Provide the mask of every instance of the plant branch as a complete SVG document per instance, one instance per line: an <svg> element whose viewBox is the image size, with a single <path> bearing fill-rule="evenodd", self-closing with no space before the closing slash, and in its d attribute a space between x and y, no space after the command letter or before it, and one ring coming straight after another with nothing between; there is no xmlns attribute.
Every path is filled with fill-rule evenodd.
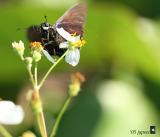
<svg viewBox="0 0 160 137"><path fill-rule="evenodd" d="M4 128L6 127L3 127L0 123L0 133L5 137L12 137L12 135Z"/></svg>
<svg viewBox="0 0 160 137"><path fill-rule="evenodd" d="M45 75L42 79L38 87L38 89L40 89L48 76L50 73L55 67L64 57L67 53L69 51L67 50L56 62L52 65Z"/></svg>
<svg viewBox="0 0 160 137"><path fill-rule="evenodd" d="M31 69L27 69L32 83L33 87L35 87L35 83L33 75L31 71Z"/></svg>
<svg viewBox="0 0 160 137"><path fill-rule="evenodd" d="M37 120L40 132L42 137L47 137L47 134L45 121L43 112L43 108L40 97L39 90L37 88L37 80L38 82L37 77L37 62L35 62L34 75L35 76L33 76L31 71L28 72L30 72L30 76L33 82L32 82L34 89L34 91L32 97L32 107L34 108L36 113L35 112Z"/></svg>
<svg viewBox="0 0 160 137"><path fill-rule="evenodd" d="M37 114L37 120L39 127L42 137L47 137L47 134L45 122L43 111Z"/></svg>
<svg viewBox="0 0 160 137"><path fill-rule="evenodd" d="M35 64L34 75L35 81L35 85L37 88L37 61Z"/></svg>
<svg viewBox="0 0 160 137"><path fill-rule="evenodd" d="M52 130L50 137L55 137L55 135L56 135L59 124L66 110L67 109L72 98L72 96L68 95L68 96L63 105L62 108L61 108L59 113L57 117L53 127Z"/></svg>

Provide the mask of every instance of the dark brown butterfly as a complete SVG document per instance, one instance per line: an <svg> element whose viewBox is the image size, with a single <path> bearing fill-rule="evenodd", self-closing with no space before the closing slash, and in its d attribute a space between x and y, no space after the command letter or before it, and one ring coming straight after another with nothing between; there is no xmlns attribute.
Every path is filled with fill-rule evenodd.
<svg viewBox="0 0 160 137"><path fill-rule="evenodd" d="M40 24L41 25L37 25L29 27L27 32L28 38L31 42L38 41L36 42L41 42L44 47L45 52L49 53L49 55L60 56L58 57L62 56L66 49L59 48L60 43L67 41L63 36L61 36L57 30L58 28L62 28L67 32L70 34L74 34L77 36L79 35L81 38L83 35L84 26L86 14L86 5L81 3L76 5L71 8L60 18L58 20L54 25L50 25L47 21L47 18L45 22Z"/></svg>

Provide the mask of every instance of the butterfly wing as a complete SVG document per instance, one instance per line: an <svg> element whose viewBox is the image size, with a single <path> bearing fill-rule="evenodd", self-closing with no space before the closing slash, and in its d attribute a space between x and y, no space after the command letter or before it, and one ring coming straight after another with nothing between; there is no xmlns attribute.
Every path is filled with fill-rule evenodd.
<svg viewBox="0 0 160 137"><path fill-rule="evenodd" d="M82 4L78 4L74 6L67 11L65 13L61 18L60 17L56 23L56 27L61 28L61 27L66 31L71 34L73 34L80 35L82 38L83 34L83 31L85 22L86 14L86 9L87 11L86 5L81 3Z"/></svg>

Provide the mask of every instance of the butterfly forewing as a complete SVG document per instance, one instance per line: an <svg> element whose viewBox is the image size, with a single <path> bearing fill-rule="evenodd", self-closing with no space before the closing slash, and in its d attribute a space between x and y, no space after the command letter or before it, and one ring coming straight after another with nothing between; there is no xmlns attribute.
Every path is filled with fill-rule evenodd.
<svg viewBox="0 0 160 137"><path fill-rule="evenodd" d="M76 5L69 9L56 23L56 27L60 28L61 27L66 31L70 33L71 34L75 34L76 32L76 35L80 35L81 37L83 36L83 32L84 26L86 15L86 9L87 9L85 4L80 4Z"/></svg>

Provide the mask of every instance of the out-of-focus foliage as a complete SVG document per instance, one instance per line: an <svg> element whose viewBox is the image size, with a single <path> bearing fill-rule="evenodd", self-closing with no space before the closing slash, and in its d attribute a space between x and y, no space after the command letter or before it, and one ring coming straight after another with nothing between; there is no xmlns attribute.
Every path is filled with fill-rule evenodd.
<svg viewBox="0 0 160 137"><path fill-rule="evenodd" d="M137 11L140 15L148 17L157 18L159 18L160 16L160 8L159 10L160 1L158 0L94 0L94 2L108 2L112 3L114 2L116 4L123 4L130 7L131 8Z"/></svg>

